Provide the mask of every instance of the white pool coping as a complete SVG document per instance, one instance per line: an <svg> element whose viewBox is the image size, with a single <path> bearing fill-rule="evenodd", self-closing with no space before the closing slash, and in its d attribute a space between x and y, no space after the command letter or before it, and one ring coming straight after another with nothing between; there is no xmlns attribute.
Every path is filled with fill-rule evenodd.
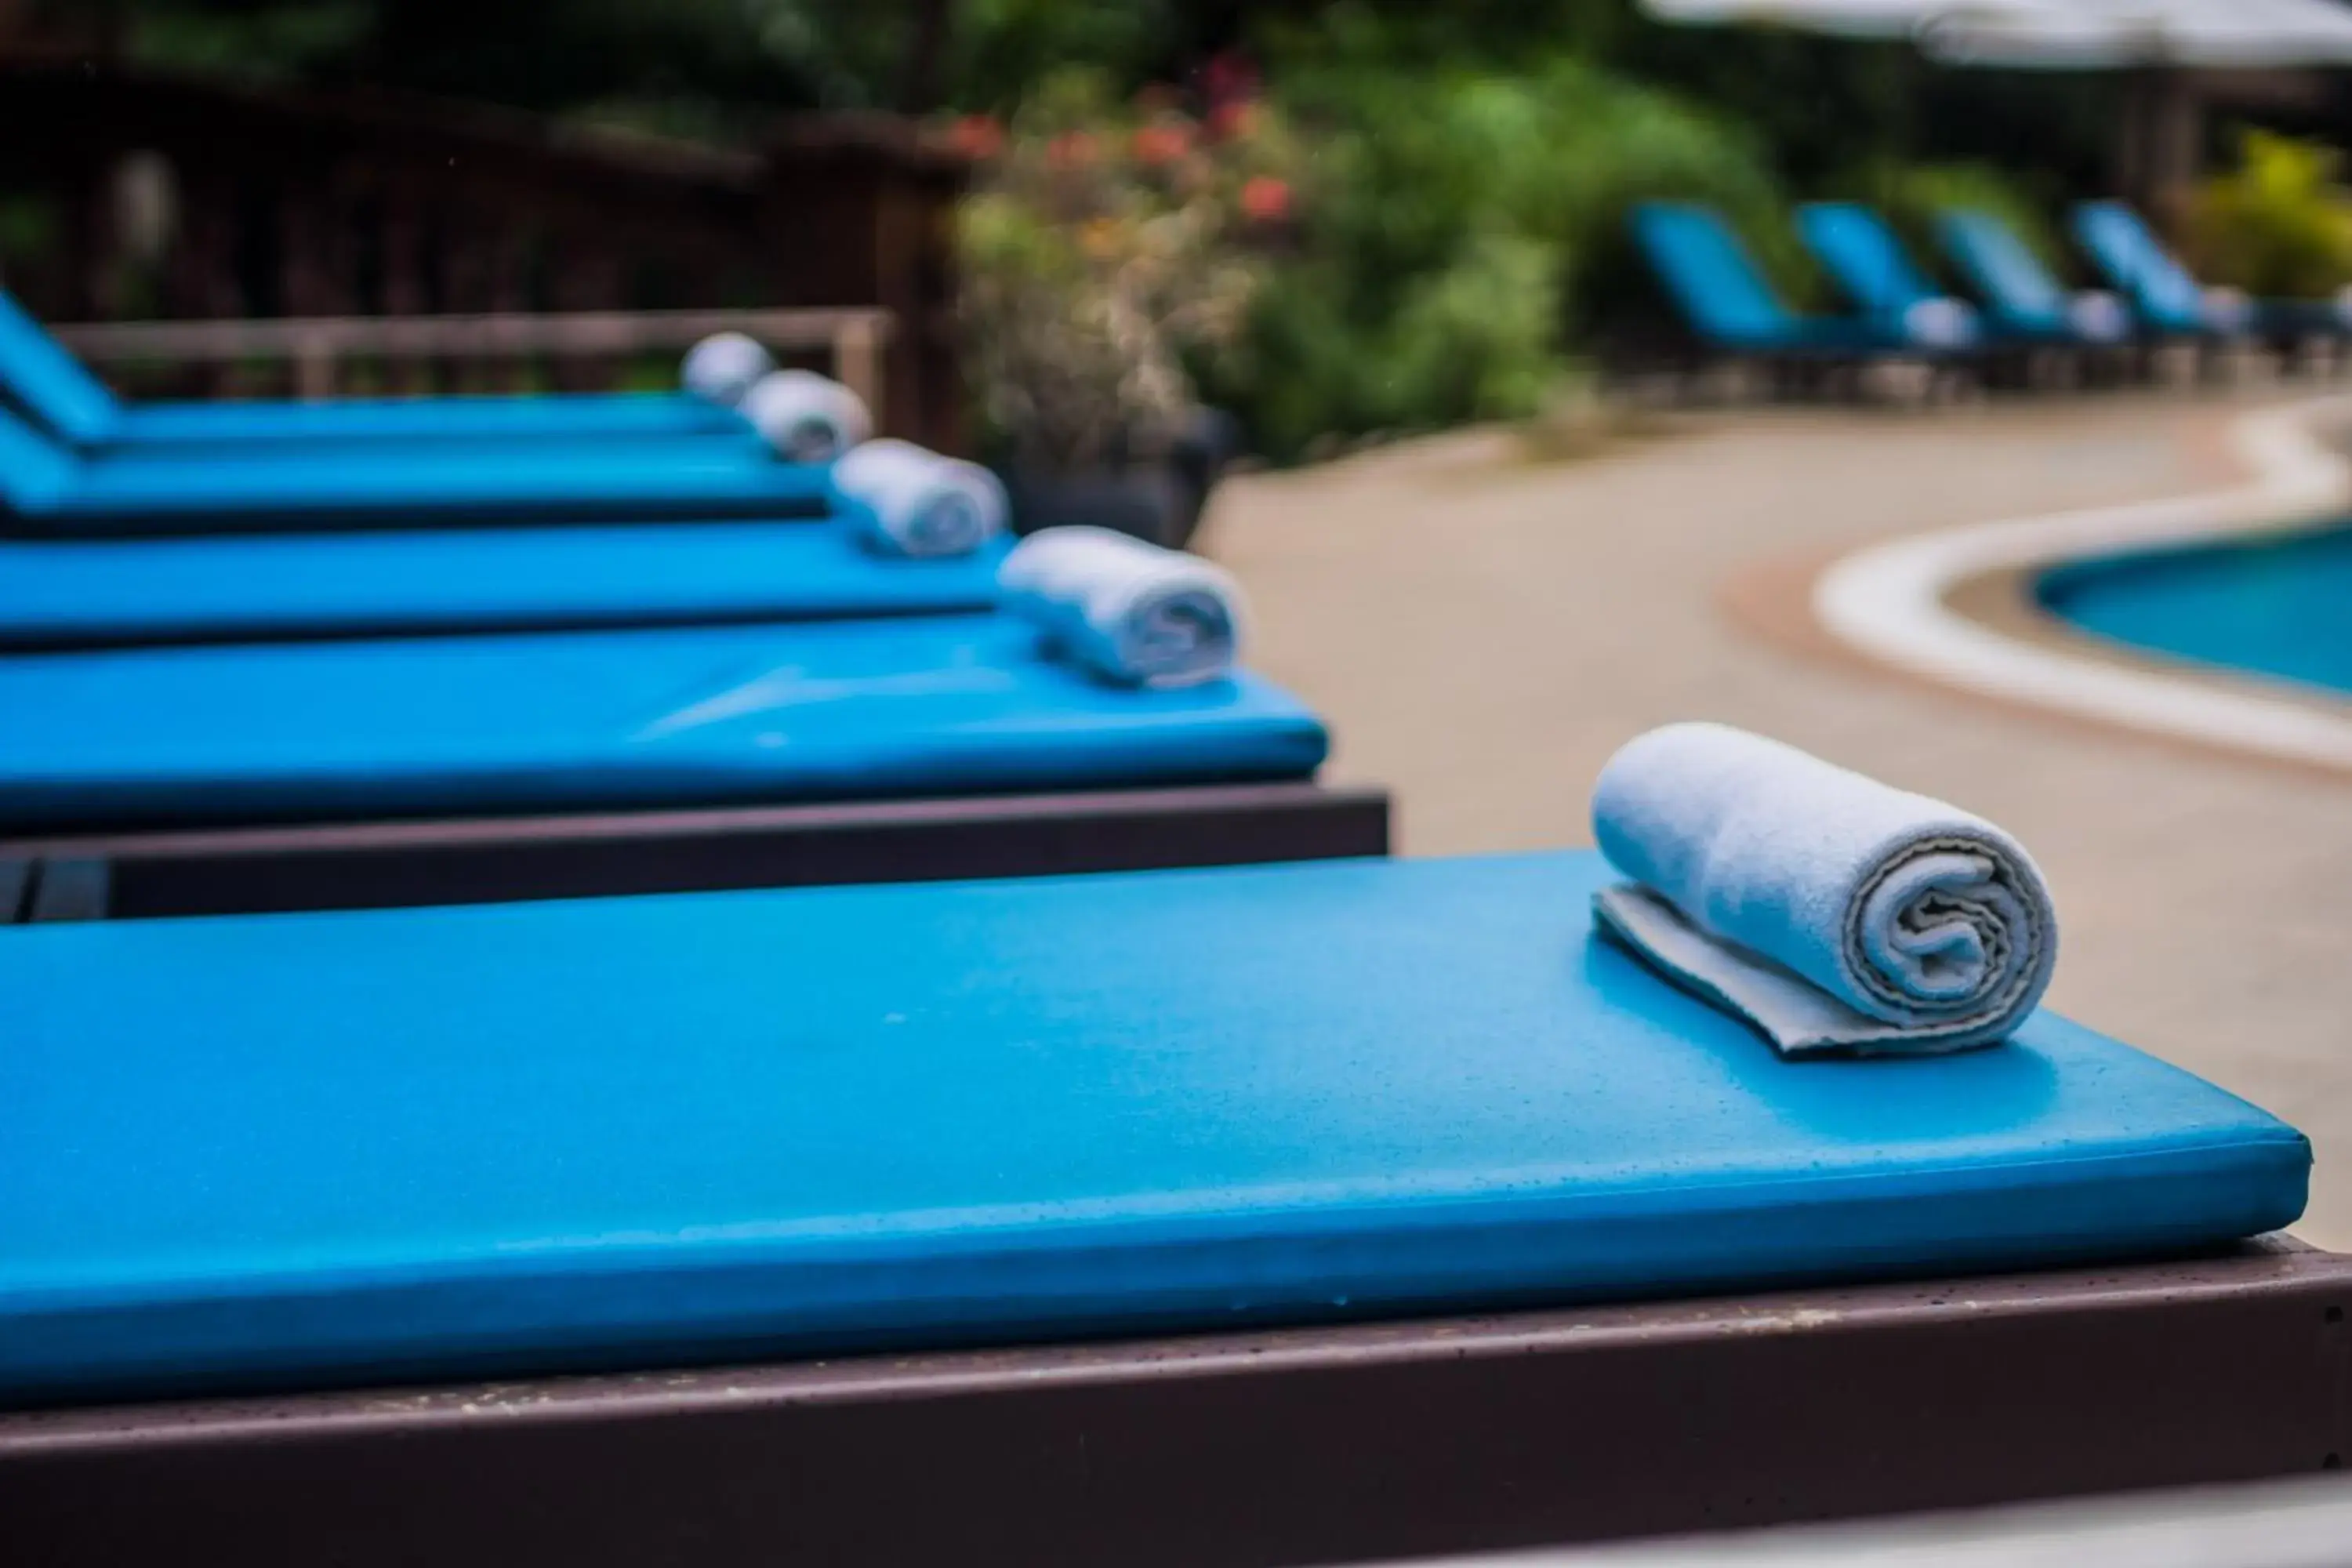
<svg viewBox="0 0 2352 1568"><path fill-rule="evenodd" d="M2242 415L2228 429L2231 447L2251 473L2243 483L2205 494L1960 526L1903 537L1843 556L1815 579L1811 612L1827 633L1871 659L1971 692L2273 759L2352 771L2352 706L2301 700L2260 684L2179 673L2084 640L2083 650L2012 637L1952 610L1946 596L1962 581L1994 572L2037 569L2076 558L2291 529L2352 511L2352 465L2313 433L2321 423L2352 417L2352 395L2335 395Z"/></svg>

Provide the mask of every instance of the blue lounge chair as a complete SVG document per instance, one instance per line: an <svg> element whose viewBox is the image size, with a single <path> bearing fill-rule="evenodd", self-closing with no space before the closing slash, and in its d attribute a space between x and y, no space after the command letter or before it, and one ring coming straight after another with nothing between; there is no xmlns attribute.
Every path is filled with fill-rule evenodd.
<svg viewBox="0 0 2352 1568"><path fill-rule="evenodd" d="M2208 290L2168 252L2135 210L2118 202L2103 201L2079 204L2070 216L2074 236L2103 278L2129 301L2146 333L2155 338L2217 340L2242 339L2285 323L2282 313L2227 290Z"/></svg>
<svg viewBox="0 0 2352 1568"><path fill-rule="evenodd" d="M1797 315L1780 299L1722 216L1702 206L1679 202L1643 202L1633 206L1629 219L1634 237L1696 335L1709 348L1722 354L1771 360L1854 360L1911 349L1899 327L1873 318L1831 319Z"/></svg>
<svg viewBox="0 0 2352 1568"><path fill-rule="evenodd" d="M0 532L67 537L317 530L364 527L435 528L510 522L824 517L834 508L826 468L782 461L751 442L673 441L513 448L488 442L426 452L334 450L263 458L87 457L0 409Z"/></svg>
<svg viewBox="0 0 2352 1568"><path fill-rule="evenodd" d="M2248 300L2229 289L2206 289L2193 279L2134 209L2116 202L2084 203L2074 213L2076 238L2119 289L2126 289L2140 308L2166 334L2228 337L2259 335L2282 345L2310 338L2342 339L2352 335L2352 312L2345 300Z"/></svg>
<svg viewBox="0 0 2352 1568"><path fill-rule="evenodd" d="M333 445L480 440L576 442L716 437L751 439L750 427L735 410L679 393L363 399L312 403L273 402L122 404L8 296L0 290L0 396L51 436L90 456L142 452L201 455L239 446Z"/></svg>
<svg viewBox="0 0 2352 1568"><path fill-rule="evenodd" d="M1906 1061L1800 1065L1591 934L1587 900L1610 874L1590 853L352 913L0 929L9 1037L0 1103L0 1403L52 1402L680 1364L1612 1300L2176 1255L2287 1225L2304 1207L2310 1148L2294 1130L2189 1074L2044 1012L1997 1048ZM1733 1339L1784 1341L1818 1325L1760 1314ZM2017 1321L2014 1292L1985 1305L1987 1333ZM1234 1380L1278 1367L1234 1352Z"/></svg>
<svg viewBox="0 0 2352 1568"><path fill-rule="evenodd" d="M2110 347L2130 338L2133 321L2118 298L2104 292L2070 293L2010 226L1988 212L1948 208L1936 216L1937 234L1946 255L1980 300L1994 337L2020 345L2088 348Z"/></svg>
<svg viewBox="0 0 2352 1568"><path fill-rule="evenodd" d="M1310 778L1328 746L1322 724L1294 699L1249 674L1180 690L1139 690L1106 685L1042 650L1034 629L1008 616L969 615L687 628L142 648L15 656L0 660L0 826L20 833L218 821L344 821L1094 789Z"/></svg>
<svg viewBox="0 0 2352 1568"><path fill-rule="evenodd" d="M497 529L257 534L160 540L0 540L0 649L18 650L152 644L795 620L978 611L992 605L1002 542L958 558L913 560L882 556L863 547L842 520L819 523L684 522Z"/></svg>
<svg viewBox="0 0 2352 1568"><path fill-rule="evenodd" d="M1964 353L1979 345L1982 331L1974 310L1946 295L1916 267L1885 221L1870 208L1855 203L1822 202L1800 206L1795 217L1800 234L1811 253L1864 316L1924 353L1948 356Z"/></svg>

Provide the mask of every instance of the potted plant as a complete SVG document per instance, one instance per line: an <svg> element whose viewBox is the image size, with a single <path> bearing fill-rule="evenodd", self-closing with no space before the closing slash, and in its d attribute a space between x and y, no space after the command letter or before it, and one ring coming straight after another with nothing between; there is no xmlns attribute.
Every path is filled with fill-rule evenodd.
<svg viewBox="0 0 2352 1568"><path fill-rule="evenodd" d="M1290 185L1279 172L1286 147L1261 108L1227 104L1203 123L1160 95L1118 106L1087 76L1053 79L1004 128L978 118L959 122L954 138L979 164L973 189L958 209L959 319L994 460L1006 482L1020 530L1085 521L1178 546L1191 537L1220 467L1233 453L1232 422L1199 406L1185 360L1231 346L1240 335L1269 249L1287 221Z"/></svg>

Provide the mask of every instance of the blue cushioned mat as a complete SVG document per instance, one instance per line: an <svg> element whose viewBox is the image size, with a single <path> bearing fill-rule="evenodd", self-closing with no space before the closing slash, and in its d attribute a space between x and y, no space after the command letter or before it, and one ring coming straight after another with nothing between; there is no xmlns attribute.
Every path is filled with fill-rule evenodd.
<svg viewBox="0 0 2352 1568"><path fill-rule="evenodd" d="M208 458L138 455L86 458L0 409L0 505L8 531L69 536L158 534L358 526L436 528L495 521L588 521L687 518L823 516L833 508L829 467L779 461L754 441L716 437L568 445L453 444L393 450L299 449L274 456Z"/></svg>
<svg viewBox="0 0 2352 1568"><path fill-rule="evenodd" d="M491 439L603 440L619 437L750 434L748 424L734 410L677 392L194 403L123 404L0 289L0 400L12 404L49 435L91 453L181 449L191 453L245 444Z"/></svg>
<svg viewBox="0 0 2352 1568"><path fill-rule="evenodd" d="M962 559L920 561L885 558L863 549L843 522L742 522L228 535L168 540L0 540L0 647L346 635L364 633L671 623L757 617L781 619L984 609L992 604L1001 544Z"/></svg>
<svg viewBox="0 0 2352 1568"><path fill-rule="evenodd" d="M243 402L131 404L121 408L110 437L113 449L205 449L249 444L482 440L604 440L623 438L751 435L747 422L731 408L678 393L618 393L331 400L322 402Z"/></svg>
<svg viewBox="0 0 2352 1568"><path fill-rule="evenodd" d="M1943 1058L1797 1064L1588 933L1598 858L1576 854L1460 861L1397 861L313 915L0 928L0 982L10 1016L0 1079L0 1398L25 1400L686 1362L857 1348L1093 1335L2029 1266L2176 1249L2285 1226L2302 1210L2309 1151L2294 1131L2200 1079L2043 1012L2005 1047Z"/></svg>
<svg viewBox="0 0 2352 1568"><path fill-rule="evenodd" d="M1308 776L1328 749L1322 725L1293 698L1253 676L1172 692L1116 689L1042 653L1034 631L1012 618L978 615L789 625L32 654L0 658L0 825L352 817L880 796Z"/></svg>

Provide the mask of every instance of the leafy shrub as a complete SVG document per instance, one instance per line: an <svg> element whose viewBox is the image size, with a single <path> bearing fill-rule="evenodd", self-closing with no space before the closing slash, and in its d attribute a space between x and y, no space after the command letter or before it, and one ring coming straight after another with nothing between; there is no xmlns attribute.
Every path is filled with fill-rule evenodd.
<svg viewBox="0 0 2352 1568"><path fill-rule="evenodd" d="M2352 281L2352 202L2336 184L2342 158L2330 147L2250 130L2242 138L2242 161L2237 171L2208 181L2199 192L2191 212L2189 249L2200 275L2209 282L2231 285L2261 297L2315 298L2330 294Z"/></svg>
<svg viewBox="0 0 2352 1568"><path fill-rule="evenodd" d="M982 163L980 183L958 210L960 310L971 376L997 439L1027 461L1066 468L1104 461L1171 436L1194 401L1183 353L1213 354L1239 337L1264 270L1258 248L1286 222L1291 186L1278 173L1287 144L1266 114L1227 117L1213 132L1165 102L1118 105L1098 76L1068 72L1049 79L1005 128L977 116L960 122L955 134Z"/></svg>
<svg viewBox="0 0 2352 1568"><path fill-rule="evenodd" d="M1263 451L1288 458L1318 435L1412 427L1531 413L1557 369L1562 347L1595 323L1626 273L1623 211L1641 196L1687 195L1718 203L1766 237L1769 255L1784 264L1790 248L1771 226L1781 202L1763 157L1740 133L1680 101L1566 57L1538 60L1521 69L1402 65L1351 53L1344 33L1278 77L1277 99L1306 154L1296 250L1277 266L1238 348L1202 366L1213 394L1243 414Z"/></svg>

